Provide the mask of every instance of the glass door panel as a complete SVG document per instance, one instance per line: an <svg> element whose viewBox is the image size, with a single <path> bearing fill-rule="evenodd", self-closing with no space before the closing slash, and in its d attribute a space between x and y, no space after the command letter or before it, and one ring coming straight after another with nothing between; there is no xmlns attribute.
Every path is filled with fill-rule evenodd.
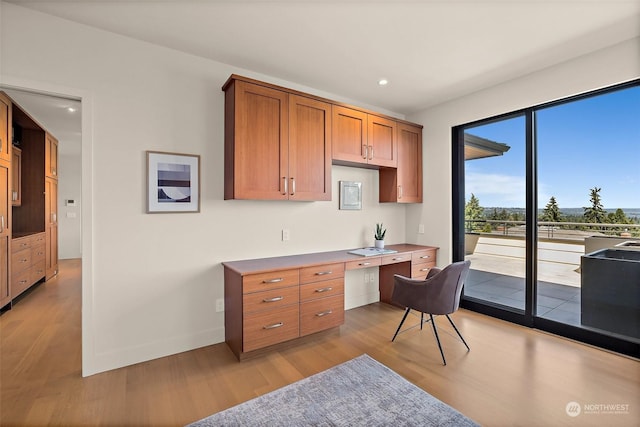
<svg viewBox="0 0 640 427"><path fill-rule="evenodd" d="M471 270L464 289L464 297L493 305L506 306L513 310L524 312L525 308L526 222L526 138L525 115L519 115L464 129L464 165L465 211L464 215L465 241L465 259L471 260Z"/></svg>

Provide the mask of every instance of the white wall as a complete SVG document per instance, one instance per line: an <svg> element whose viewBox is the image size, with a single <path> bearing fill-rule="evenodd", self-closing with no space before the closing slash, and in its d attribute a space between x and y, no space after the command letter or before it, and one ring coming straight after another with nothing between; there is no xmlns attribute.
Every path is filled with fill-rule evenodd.
<svg viewBox="0 0 640 427"><path fill-rule="evenodd" d="M215 299L223 297L223 261L348 248L372 244L374 223L385 222L389 244L405 240L405 206L377 203L378 176L375 171L333 166L333 201L324 202L223 201L223 93L220 88L232 72L355 104L357 102L222 64L97 30L2 2L0 71L3 84L33 88L66 88L83 97L82 197L83 267L83 373L87 375L224 341L224 314L215 312ZM202 204L200 214L145 214L145 150L201 154ZM359 211L338 211L338 180L363 181L363 209ZM290 229L291 241L281 242L282 228Z"/></svg>
<svg viewBox="0 0 640 427"><path fill-rule="evenodd" d="M60 141L59 147L58 168L59 172L58 181L58 241L59 259L67 259L80 258L82 253L81 246L81 204L82 200L81 193L81 169L82 165L80 153L66 153L64 149L64 141ZM66 201L72 199L75 201L76 206L67 206Z"/></svg>
<svg viewBox="0 0 640 427"><path fill-rule="evenodd" d="M478 120L605 87L640 77L640 37L566 62L526 76L434 107L406 118L411 121L423 124L424 154L423 158L424 188L424 204L407 207L407 242L439 246L438 264L443 265L451 261L452 253L451 163L452 127ZM425 234L417 234L418 224L425 224Z"/></svg>

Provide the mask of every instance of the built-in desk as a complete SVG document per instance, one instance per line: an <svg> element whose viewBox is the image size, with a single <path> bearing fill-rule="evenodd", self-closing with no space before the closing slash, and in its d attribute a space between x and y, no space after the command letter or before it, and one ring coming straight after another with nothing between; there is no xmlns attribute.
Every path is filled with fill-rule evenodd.
<svg viewBox="0 0 640 427"><path fill-rule="evenodd" d="M225 339L230 348L239 359L256 350L341 325L344 321L344 271L375 267L379 268L380 301L390 302L393 285L393 274L416 278L425 278L430 268L436 266L437 247L406 244L385 246L398 253L365 257L347 253L352 249L259 259L224 262L225 292Z"/></svg>

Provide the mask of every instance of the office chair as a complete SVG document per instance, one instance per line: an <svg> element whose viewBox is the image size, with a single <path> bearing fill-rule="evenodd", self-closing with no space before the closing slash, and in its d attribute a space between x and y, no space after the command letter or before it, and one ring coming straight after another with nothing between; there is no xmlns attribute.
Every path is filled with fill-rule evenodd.
<svg viewBox="0 0 640 427"><path fill-rule="evenodd" d="M392 339L394 341L407 317L411 309L419 311L421 315L420 329L422 329L425 313L429 314L435 337L443 360L443 365L447 364L439 338L433 315L445 315L468 350L470 349L449 315L458 309L463 285L470 268L470 261L459 261L451 264L443 269L431 268L425 280L412 279L399 275L394 275L394 287L391 300L394 303L406 308L404 315Z"/></svg>

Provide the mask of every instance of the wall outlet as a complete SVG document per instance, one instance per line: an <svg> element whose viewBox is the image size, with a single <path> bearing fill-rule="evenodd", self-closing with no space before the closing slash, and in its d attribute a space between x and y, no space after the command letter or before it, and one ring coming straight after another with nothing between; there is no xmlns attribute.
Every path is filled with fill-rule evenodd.
<svg viewBox="0 0 640 427"><path fill-rule="evenodd" d="M224 310L224 299L217 299L216 302L216 312L223 312Z"/></svg>
<svg viewBox="0 0 640 427"><path fill-rule="evenodd" d="M425 230L424 232L424 224L419 224L418 230L418 234L424 234Z"/></svg>
<svg viewBox="0 0 640 427"><path fill-rule="evenodd" d="M290 233L289 229L282 229L282 241L289 241L290 239Z"/></svg>

